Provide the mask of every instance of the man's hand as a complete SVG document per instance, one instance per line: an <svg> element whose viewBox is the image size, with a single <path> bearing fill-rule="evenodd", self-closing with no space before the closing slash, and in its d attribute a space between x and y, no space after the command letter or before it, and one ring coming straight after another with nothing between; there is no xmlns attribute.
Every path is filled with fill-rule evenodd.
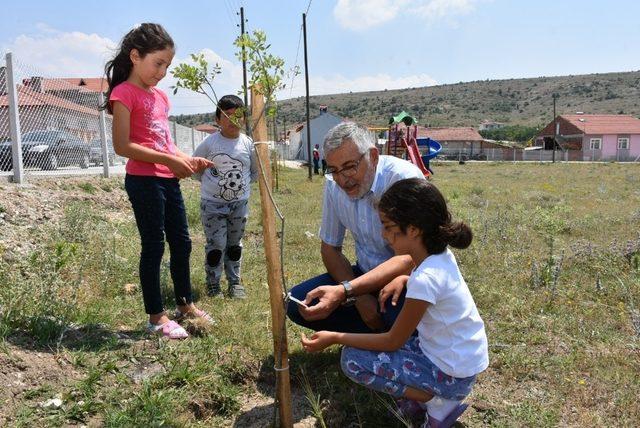
<svg viewBox="0 0 640 428"><path fill-rule="evenodd" d="M298 307L300 313L303 318L308 321L315 321L324 319L332 313L345 299L345 291L343 285L325 285L316 288L308 293L304 301L309 307L305 308L301 306ZM319 299L318 303L312 306L310 304L314 299Z"/></svg>
<svg viewBox="0 0 640 428"><path fill-rule="evenodd" d="M305 351L310 352L317 352L322 350L336 343L335 338L335 332L324 331L320 331L315 333L308 339L303 333L301 337L301 342Z"/></svg>
<svg viewBox="0 0 640 428"><path fill-rule="evenodd" d="M188 160L192 168L195 173L201 172L206 169L214 166L213 162L205 158L199 157L192 157Z"/></svg>
<svg viewBox="0 0 640 428"><path fill-rule="evenodd" d="M380 308L380 312L384 313L386 311L385 304L388 298L391 297L391 302L392 306L396 306L398 300L407 282L409 277L405 275L401 275L392 280L392 281L382 288L379 294L378 299L379 304Z"/></svg>

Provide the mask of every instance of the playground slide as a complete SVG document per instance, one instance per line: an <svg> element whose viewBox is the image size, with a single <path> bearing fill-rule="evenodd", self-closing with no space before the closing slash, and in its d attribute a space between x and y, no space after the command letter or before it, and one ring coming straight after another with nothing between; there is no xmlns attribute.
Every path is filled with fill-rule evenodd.
<svg viewBox="0 0 640 428"><path fill-rule="evenodd" d="M428 150L427 154L422 156L423 162L429 163L427 162L434 158L441 152L442 148L441 144L437 141L427 137L428 138L419 138L416 140L418 146L427 146Z"/></svg>
<svg viewBox="0 0 640 428"><path fill-rule="evenodd" d="M419 151L415 138L411 137L407 143L406 138L402 138L401 141L406 150L409 157L410 162L417 166L421 170L425 177L429 177L432 173L429 169L425 167L424 163Z"/></svg>

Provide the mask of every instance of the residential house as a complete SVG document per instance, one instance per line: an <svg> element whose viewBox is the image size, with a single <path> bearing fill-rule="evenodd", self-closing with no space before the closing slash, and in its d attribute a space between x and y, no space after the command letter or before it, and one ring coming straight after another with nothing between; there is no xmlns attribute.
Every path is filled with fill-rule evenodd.
<svg viewBox="0 0 640 428"><path fill-rule="evenodd" d="M36 76L23 80L23 84L36 92L47 93L90 108L97 109L100 104L100 93L105 97L108 88L108 84L106 78L45 78Z"/></svg>
<svg viewBox="0 0 640 428"><path fill-rule="evenodd" d="M18 85L18 99L21 129L22 133L34 130L55 129L66 130L88 142L97 136L99 132L98 122L99 111L47 93L36 91L30 86ZM8 94L0 94L0 123L9 123L8 116L8 109L9 105ZM7 140L11 139L9 128L0 127L0 140Z"/></svg>
<svg viewBox="0 0 640 428"><path fill-rule="evenodd" d="M220 128L216 125L210 124L200 124L196 126L195 126L194 130L204 132L208 134L212 134L219 131Z"/></svg>
<svg viewBox="0 0 640 428"><path fill-rule="evenodd" d="M479 126L479 131L488 130L500 129L500 128L504 127L504 123L485 120Z"/></svg>
<svg viewBox="0 0 640 428"><path fill-rule="evenodd" d="M640 159L640 119L627 115L599 114L564 114L558 116L539 132L535 140L535 145L548 150L553 149L555 139L557 147L567 152L566 159L573 160L633 161Z"/></svg>
<svg viewBox="0 0 640 428"><path fill-rule="evenodd" d="M343 121L343 119L329 112L327 106L320 106L319 115L310 120L311 151L317 143L319 145L320 157L324 158L323 146L324 138L328 131L335 126ZM302 128L300 131L300 144L297 149L295 158L300 160L309 161L307 141L307 136L306 123L304 123Z"/></svg>
<svg viewBox="0 0 640 428"><path fill-rule="evenodd" d="M284 159L296 159L298 153L301 149L301 132L304 127L303 122L298 124L295 124L285 131L285 134L281 140L276 143L276 147L280 156Z"/></svg>
<svg viewBox="0 0 640 428"><path fill-rule="evenodd" d="M479 154L483 152L485 148L503 147L495 144L486 142L476 129L471 127L438 127L432 128L418 127L418 138L430 138L439 142L442 146L442 154L452 154L463 153L471 157Z"/></svg>

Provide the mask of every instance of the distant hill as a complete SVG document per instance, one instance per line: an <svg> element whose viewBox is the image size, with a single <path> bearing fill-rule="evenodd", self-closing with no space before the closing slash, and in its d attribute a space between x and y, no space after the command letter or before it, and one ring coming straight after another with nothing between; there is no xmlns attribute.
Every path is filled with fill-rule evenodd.
<svg viewBox="0 0 640 428"><path fill-rule="evenodd" d="M477 126L485 120L503 122L508 125L539 126L551 121L553 113L552 93L559 94L556 107L557 114L577 112L594 113L629 114L640 117L640 71L627 72L500 80L490 80L416 88L326 95L310 97L311 118L317 116L320 105L326 105L331 113L369 125L386 126L389 117L403 110L415 116L421 125L438 126ZM278 105L278 122L280 126L284 120L288 126L305 120L304 96L280 101ZM213 120L213 114L201 115L181 115L173 118L179 123L190 126Z"/></svg>

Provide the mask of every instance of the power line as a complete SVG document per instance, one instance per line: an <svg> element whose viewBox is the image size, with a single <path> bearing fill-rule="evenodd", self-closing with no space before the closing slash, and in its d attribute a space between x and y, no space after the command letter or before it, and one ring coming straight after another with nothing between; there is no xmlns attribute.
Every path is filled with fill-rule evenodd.
<svg viewBox="0 0 640 428"><path fill-rule="evenodd" d="M298 61L300 49L301 42L302 38L303 26L301 25L300 27L298 41L298 45L296 51L296 55L293 69L293 73L290 86L290 93L289 98L292 98L292 95L294 84L295 79L297 75L296 71L298 67ZM308 18L308 13L312 4L313 0L309 0L305 13Z"/></svg>
<svg viewBox="0 0 640 428"><path fill-rule="evenodd" d="M232 26L237 26L239 22L237 21L235 17L236 15L235 10L231 4L230 5L229 0L223 0L223 1L227 15Z"/></svg>
<svg viewBox="0 0 640 428"><path fill-rule="evenodd" d="M292 72L293 74L291 79L290 92L289 98L293 97L292 96L293 87L294 81L297 75L298 60L299 56L301 42L302 36L302 31L303 29L301 24L299 32L298 45L298 47L297 45L295 60L293 70Z"/></svg>

